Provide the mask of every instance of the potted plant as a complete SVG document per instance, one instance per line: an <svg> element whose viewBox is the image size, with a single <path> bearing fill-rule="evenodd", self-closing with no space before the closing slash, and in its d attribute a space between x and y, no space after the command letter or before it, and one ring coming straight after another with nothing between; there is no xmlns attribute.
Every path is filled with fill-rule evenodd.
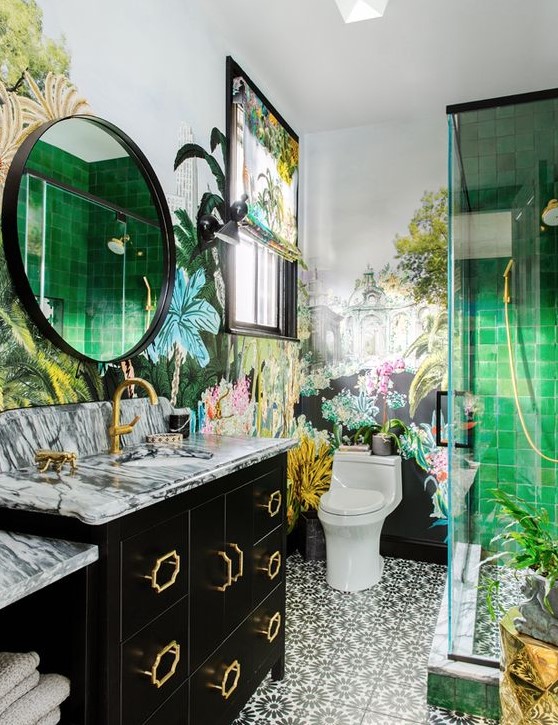
<svg viewBox="0 0 558 725"><path fill-rule="evenodd" d="M362 443L369 445L374 455L392 455L395 451L400 452L400 436L408 432L408 427L404 422L397 418L386 418L382 424L371 424L363 426L357 430L353 440L355 444Z"/></svg>
<svg viewBox="0 0 558 725"><path fill-rule="evenodd" d="M494 501L501 510L498 514L498 518L504 525L503 530L493 538L491 543L503 545L502 551L484 560L485 562L500 560L513 569L528 571L522 590L527 599L518 606L521 616L513 622L519 632L558 646L558 540L554 536L553 525L547 511L501 490L493 490L492 495Z"/></svg>
<svg viewBox="0 0 558 725"><path fill-rule="evenodd" d="M330 485L333 459L331 443L325 437L318 434L313 436L307 430L300 433L300 444L288 451L287 470L288 496L287 501L287 531L291 534L297 525L297 545L305 559L325 559L325 540L322 527L317 515L317 511L322 494L328 490Z"/></svg>

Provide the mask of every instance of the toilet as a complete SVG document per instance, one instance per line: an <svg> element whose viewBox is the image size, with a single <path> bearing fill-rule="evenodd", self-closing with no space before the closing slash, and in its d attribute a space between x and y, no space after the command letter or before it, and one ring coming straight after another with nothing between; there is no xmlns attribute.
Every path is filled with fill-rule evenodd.
<svg viewBox="0 0 558 725"><path fill-rule="evenodd" d="M318 517L324 528L326 543L327 567L327 582L334 589L346 592L353 592L368 589L380 580L383 568L383 560L379 553L380 536L385 518L398 506L402 498L401 456L378 456L360 452L338 451L334 455L330 490L321 497L318 512Z"/></svg>

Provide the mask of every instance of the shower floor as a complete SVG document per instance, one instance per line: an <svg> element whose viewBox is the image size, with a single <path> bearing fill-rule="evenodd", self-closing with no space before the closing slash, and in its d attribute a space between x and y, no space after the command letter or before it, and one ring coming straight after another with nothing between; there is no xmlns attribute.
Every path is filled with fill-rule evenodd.
<svg viewBox="0 0 558 725"><path fill-rule="evenodd" d="M478 582L478 591L473 642L473 655L499 661L500 655L500 646L498 621L504 612L517 605L522 601L521 586L525 576L523 572L519 572L505 567L487 563L481 565ZM491 615L487 601L486 593L492 581L498 581L499 585L492 596L492 605L494 609L494 619Z"/></svg>

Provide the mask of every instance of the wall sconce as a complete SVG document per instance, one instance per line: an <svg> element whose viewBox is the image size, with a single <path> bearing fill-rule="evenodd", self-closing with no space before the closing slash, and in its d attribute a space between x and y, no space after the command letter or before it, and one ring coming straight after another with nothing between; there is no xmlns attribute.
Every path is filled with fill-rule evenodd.
<svg viewBox="0 0 558 725"><path fill-rule="evenodd" d="M238 230L239 224L248 212L247 195L243 194L240 200L233 202L229 208L229 220L223 226L217 218L210 214L202 215L197 221L198 249L195 249L189 261L191 262L193 258L216 244L218 239L232 245L239 244L239 235Z"/></svg>

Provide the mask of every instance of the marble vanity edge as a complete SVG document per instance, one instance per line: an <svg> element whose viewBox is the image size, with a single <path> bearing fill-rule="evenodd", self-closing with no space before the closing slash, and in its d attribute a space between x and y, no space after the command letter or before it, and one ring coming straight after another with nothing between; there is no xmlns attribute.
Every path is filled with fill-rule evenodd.
<svg viewBox="0 0 558 725"><path fill-rule="evenodd" d="M81 512L81 515L75 514L77 518L87 524L98 525L107 523L130 513L140 510L160 501L168 499L209 483L285 452L296 445L296 441L289 439L284 439L284 443L275 447L253 453L244 458L220 465L212 469L169 483L163 488L148 492L138 496L134 504L125 506L118 512L114 512L102 517L98 515L93 517L87 516L88 512Z"/></svg>
<svg viewBox="0 0 558 725"><path fill-rule="evenodd" d="M135 492L122 492L115 488L95 489L90 486L86 492L78 489L81 480L94 479L103 480L103 476L109 479L115 476L125 479L132 485L142 473L141 467L130 468L120 467L117 473L113 470L104 470L98 465L89 467L86 462L79 466L76 476L62 475L58 483L35 482L23 471L0 474L0 507L76 518L88 525L102 525L149 506L181 494L255 464L286 452L297 444L296 439L261 439L246 437L245 442L249 444L257 441L268 446L258 450L252 450L229 461L218 462L207 470L189 472L183 477L146 490L141 488ZM148 469L142 477L147 478L147 474L165 476ZM240 444L240 439L230 439L232 446ZM212 436L216 440L227 441L226 437Z"/></svg>
<svg viewBox="0 0 558 725"><path fill-rule="evenodd" d="M97 545L78 543L30 535L0 531L0 608L3 608L97 561L99 556Z"/></svg>

